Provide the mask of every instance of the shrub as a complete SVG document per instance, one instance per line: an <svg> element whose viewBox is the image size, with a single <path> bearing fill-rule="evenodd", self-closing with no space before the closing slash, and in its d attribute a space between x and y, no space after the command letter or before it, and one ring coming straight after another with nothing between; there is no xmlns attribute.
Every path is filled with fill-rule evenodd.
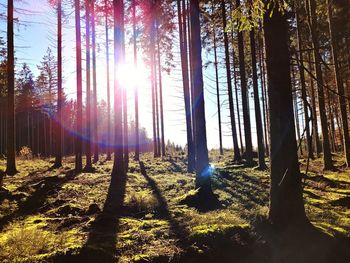
<svg viewBox="0 0 350 263"><path fill-rule="evenodd" d="M19 154L20 157L27 160L32 159L33 155L32 150L27 146L23 146L20 151Z"/></svg>

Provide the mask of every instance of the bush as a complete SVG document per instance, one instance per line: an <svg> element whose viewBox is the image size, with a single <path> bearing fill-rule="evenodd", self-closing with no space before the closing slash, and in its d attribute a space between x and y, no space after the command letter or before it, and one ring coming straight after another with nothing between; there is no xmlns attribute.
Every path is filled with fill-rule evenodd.
<svg viewBox="0 0 350 263"><path fill-rule="evenodd" d="M27 146L23 146L20 151L19 154L20 158L22 158L28 160L33 158L33 154L31 149Z"/></svg>

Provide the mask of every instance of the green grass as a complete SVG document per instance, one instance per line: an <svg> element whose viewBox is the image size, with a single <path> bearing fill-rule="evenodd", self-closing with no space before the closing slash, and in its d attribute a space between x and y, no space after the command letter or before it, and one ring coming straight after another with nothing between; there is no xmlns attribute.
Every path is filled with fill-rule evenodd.
<svg viewBox="0 0 350 263"><path fill-rule="evenodd" d="M224 157L220 157L216 152L211 152L210 157L216 168L212 181L215 195L221 205L220 209L202 212L182 201L197 194L195 186L195 175L186 173L186 160L184 156L160 158L154 159L148 154L141 156L147 170L147 178L141 174L139 164L131 161L126 184L124 202L119 215L109 215L117 220L116 233L110 233L102 227L109 227L107 222L96 228L92 227L99 218L100 212L89 213L89 207L93 205L103 211L109 187L112 161L98 165L96 173L84 173L70 177L65 174L73 168L73 158L66 158L63 168L49 171L50 160L18 160L19 173L13 177L5 177L3 186L8 192L0 206L0 262L34 262L49 261L59 255L79 255L92 234L99 236L99 242L87 245L115 255L120 262L149 262L162 259L168 260L185 257L206 257L223 248L234 251L230 247L235 245L250 246L250 240L259 239L255 227L268 214L269 182L269 175L267 171L259 171L253 168L238 167L230 163L230 152L226 152ZM320 159L316 159L312 164L304 185L305 208L310 221L318 228L330 235L350 237L350 210L337 202L343 198L350 196L350 178L346 170L342 168L337 172L323 172L319 170ZM4 169L6 163L0 159L0 169ZM337 163L341 164L341 157L337 157ZM301 161L303 170L305 161Z"/></svg>

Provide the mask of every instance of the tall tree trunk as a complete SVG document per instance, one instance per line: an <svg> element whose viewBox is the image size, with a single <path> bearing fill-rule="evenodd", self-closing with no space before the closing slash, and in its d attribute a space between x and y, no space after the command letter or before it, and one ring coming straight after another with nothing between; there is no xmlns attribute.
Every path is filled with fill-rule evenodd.
<svg viewBox="0 0 350 263"><path fill-rule="evenodd" d="M239 161L241 160L241 156L238 143L236 127L236 123L234 110L233 97L232 82L231 78L230 57L228 37L227 30L226 32L227 20L226 5L224 0L222 0L221 3L222 19L223 23L224 35L225 57L226 69L227 82L229 101L230 118L231 126L231 131L233 140L234 156L234 161Z"/></svg>
<svg viewBox="0 0 350 263"><path fill-rule="evenodd" d="M347 111L347 103L344 96L345 96L343 81L340 73L339 64L338 53L337 40L334 34L334 31L332 19L332 8L331 4L329 0L327 0L328 12L328 21L329 29L331 40L331 48L334 67L335 81L338 93L338 99L340 107L341 119L344 132L344 149L346 160L347 167L350 167L350 144L349 129Z"/></svg>
<svg viewBox="0 0 350 263"><path fill-rule="evenodd" d="M62 115L63 99L62 76L62 0L57 0L57 18L58 22L57 27L57 69L58 73L57 78L57 118L56 122L58 127L55 129L56 141L55 150L56 148L55 155L55 162L54 167L62 167Z"/></svg>
<svg viewBox="0 0 350 263"><path fill-rule="evenodd" d="M9 175L13 175L17 173L16 164L16 156L15 121L15 91L14 66L14 23L13 13L14 11L13 0L8 0L7 9L8 7L7 24L7 78L8 92L8 96L7 107L8 105L7 114L7 162L6 173Z"/></svg>
<svg viewBox="0 0 350 263"><path fill-rule="evenodd" d="M310 81L310 86L309 88L310 92L309 94L311 98L312 114L313 116L312 121L313 135L313 139L314 149L317 157L319 157L321 151L319 138L318 125L317 112L316 99L313 75L309 77ZM309 51L308 53L308 67L310 72L313 72L313 68L311 62L311 56Z"/></svg>
<svg viewBox="0 0 350 263"><path fill-rule="evenodd" d="M75 0L75 19L76 41L76 59L77 81L77 109L76 127L77 135L75 139L76 143L75 144L76 155L75 160L75 168L76 172L81 172L82 168L82 141L80 137L82 134L82 59L81 40L81 36L80 13L80 0Z"/></svg>
<svg viewBox="0 0 350 263"><path fill-rule="evenodd" d="M197 103L195 109L195 123L196 169L196 187L201 189L200 190L201 195L206 195L212 193L210 179L211 177L209 163L207 144L205 112L204 97L202 63L202 58L201 54L202 50L201 43L201 38L199 14L199 4L198 0L190 0L191 41L192 42L191 49L193 68L193 83L195 100Z"/></svg>
<svg viewBox="0 0 350 263"><path fill-rule="evenodd" d="M98 128L98 121L97 116L98 112L97 101L97 83L96 54L96 40L95 19L95 8L94 4L95 0L91 0L91 18L92 40L92 53L93 75L93 113L94 137L94 154L93 163L97 163L99 159L99 147Z"/></svg>
<svg viewBox="0 0 350 263"><path fill-rule="evenodd" d="M221 115L220 89L219 80L218 64L217 51L217 44L216 29L214 24L213 29L213 39L214 57L215 77L216 84L217 98L217 105L218 117L219 137L219 147L220 155L223 155L223 149L222 134ZM213 3L212 5L212 10L213 14L215 10L215 7Z"/></svg>
<svg viewBox="0 0 350 263"><path fill-rule="evenodd" d="M304 224L307 220L305 213L302 192L301 176L299 168L295 135L291 78L290 71L290 58L288 44L288 25L286 15L281 14L276 4L271 17L269 10L264 16L264 27L267 63L267 71L269 88L268 92L269 96L270 115L271 157L270 155L271 165L270 205L269 218L272 223L279 227L284 227L289 224Z"/></svg>
<svg viewBox="0 0 350 263"><path fill-rule="evenodd" d="M157 47L158 53L157 51L158 59L158 67L159 87L159 93L160 113L160 120L161 128L160 126L161 132L161 155L164 156L165 156L166 152L165 146L165 142L164 123L164 116L163 97L163 91L162 76L161 61L160 46L160 42L159 33L157 33ZM159 31L159 27L157 23L157 32Z"/></svg>
<svg viewBox="0 0 350 263"><path fill-rule="evenodd" d="M240 75L242 99L243 115L244 126L245 148L245 157L247 165L250 166L253 164L253 152L251 134L250 112L249 109L247 82L246 78L245 65L244 42L243 36L243 32L239 31L238 34L238 41L239 61ZM236 8L240 8L240 0L236 0Z"/></svg>
<svg viewBox="0 0 350 263"><path fill-rule="evenodd" d="M181 0L177 0L178 17L179 25L180 52L181 54L182 75L184 95L185 110L186 118L187 141L188 161L187 168L188 172L193 172L195 168L195 155L194 144L192 134L191 106L191 102L189 82L188 68L187 49L186 17L186 13L183 8L181 9ZM181 15L181 10L183 11Z"/></svg>
<svg viewBox="0 0 350 263"><path fill-rule="evenodd" d="M256 127L257 135L258 153L259 169L265 170L266 169L265 158L265 152L263 138L264 135L263 130L261 115L260 101L259 92L258 82L257 67L256 51L255 34L255 30L251 28L250 35L251 60L252 66L252 77L253 83L254 101L255 111Z"/></svg>
<svg viewBox="0 0 350 263"><path fill-rule="evenodd" d="M304 68L304 62L303 53L302 48L303 50L301 35L301 28L300 21L298 13L298 10L296 10L296 14L297 32L297 36L298 50L299 54L297 54L298 58L298 66L301 85L301 95L303 102L303 108L305 123L305 128L307 147L308 157L312 159L314 158L313 151L311 134L310 133L310 127L308 110L308 103L306 89L305 73Z"/></svg>
<svg viewBox="0 0 350 263"><path fill-rule="evenodd" d="M105 6L105 24L106 44L106 68L107 72L106 76L107 80L107 156L106 160L111 160L111 108L110 87L110 71L109 50L109 39L108 18L108 4L107 0L105 0L104 4Z"/></svg>
<svg viewBox="0 0 350 263"><path fill-rule="evenodd" d="M86 20L86 165L85 169L87 170L91 170L92 168L91 153L91 88L90 68L91 63L91 59L90 54L91 50L90 43L90 35L91 37L90 30L90 8L91 8L90 4L90 0L85 0Z"/></svg>
<svg viewBox="0 0 350 263"><path fill-rule="evenodd" d="M139 131L139 107L138 96L139 98L138 90L139 86L135 86L135 95L134 93L135 99L135 138L135 161L139 161L140 157L140 152ZM137 50L136 21L136 0L132 0L132 9L133 29L133 38L134 58L134 65L136 69L138 66ZM139 83L135 84L138 85L138 84Z"/></svg>
<svg viewBox="0 0 350 263"><path fill-rule="evenodd" d="M125 172L124 168L123 147L123 132L122 125L123 121L122 114L123 109L122 104L122 87L117 74L114 74L114 98L115 134L114 163L113 168L112 175L116 177L124 176ZM123 53L124 35L122 23L124 22L124 14L123 10L124 6L123 0L113 0L114 26L114 72L118 72L122 66L123 60Z"/></svg>
<svg viewBox="0 0 350 263"><path fill-rule="evenodd" d="M158 158L161 154L160 134L160 124L159 111L159 107L158 88L159 84L157 80L158 72L158 62L157 55L158 51L155 47L155 51L154 56L155 56L154 60L155 64L154 66L155 70L154 74L155 82L155 99L156 117L156 123L157 131L156 129L157 147L157 156ZM156 40L158 38L157 31L157 26L155 21Z"/></svg>
<svg viewBox="0 0 350 263"><path fill-rule="evenodd" d="M321 64L321 60L319 52L320 51L319 44L319 39L317 31L316 5L315 0L306 0L307 5L309 12L309 20L308 22L311 35L313 48L316 73L317 83L318 96L318 100L320 116L322 133L323 141L323 153L324 169L329 170L333 169L333 165L330 147L329 137L328 135L327 118L325 110L325 100L323 76L322 71Z"/></svg>

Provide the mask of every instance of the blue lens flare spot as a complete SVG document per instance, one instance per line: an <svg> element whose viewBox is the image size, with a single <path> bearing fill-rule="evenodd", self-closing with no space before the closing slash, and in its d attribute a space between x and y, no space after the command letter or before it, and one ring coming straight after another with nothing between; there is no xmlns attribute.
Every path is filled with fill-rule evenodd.
<svg viewBox="0 0 350 263"><path fill-rule="evenodd" d="M201 174L201 176L206 177L212 176L215 171L215 166L213 164L209 164L211 165L207 165L209 166L205 168Z"/></svg>

